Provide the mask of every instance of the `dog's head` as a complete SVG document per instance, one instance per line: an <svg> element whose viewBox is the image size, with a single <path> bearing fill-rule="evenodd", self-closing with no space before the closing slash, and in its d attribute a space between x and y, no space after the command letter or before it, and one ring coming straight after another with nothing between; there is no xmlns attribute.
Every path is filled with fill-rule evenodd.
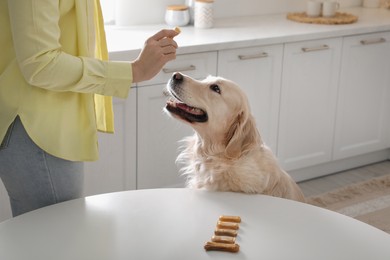
<svg viewBox="0 0 390 260"><path fill-rule="evenodd" d="M168 113L174 117L192 126L205 143L215 146L223 147L228 157L235 157L240 156L245 149L260 139L252 116L250 112L249 104L246 96L242 90L232 81L219 77L209 77L202 81L199 81L180 73L174 73L167 85L167 92L170 96L165 108Z"/></svg>

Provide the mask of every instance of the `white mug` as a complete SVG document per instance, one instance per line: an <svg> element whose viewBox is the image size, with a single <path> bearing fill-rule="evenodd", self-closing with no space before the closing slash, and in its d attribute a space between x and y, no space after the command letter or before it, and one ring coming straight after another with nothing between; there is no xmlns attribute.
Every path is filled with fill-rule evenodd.
<svg viewBox="0 0 390 260"><path fill-rule="evenodd" d="M317 17L321 15L321 9L322 3L314 0L310 0L308 1L307 2L307 8L306 12L307 16L313 17Z"/></svg>
<svg viewBox="0 0 390 260"><path fill-rule="evenodd" d="M338 2L334 1L325 1L324 3L323 1L323 6L322 15L325 17L332 17L336 15L336 11L339 9L340 5Z"/></svg>

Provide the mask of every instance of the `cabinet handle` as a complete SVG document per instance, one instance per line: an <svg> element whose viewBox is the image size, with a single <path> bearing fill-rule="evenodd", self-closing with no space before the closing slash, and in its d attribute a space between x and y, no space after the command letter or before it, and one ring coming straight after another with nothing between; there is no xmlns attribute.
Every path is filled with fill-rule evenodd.
<svg viewBox="0 0 390 260"><path fill-rule="evenodd" d="M269 56L268 53L264 52L261 53L248 55L238 55L238 58L241 60L247 60L252 59L265 58Z"/></svg>
<svg viewBox="0 0 390 260"><path fill-rule="evenodd" d="M168 69L170 68L164 68L162 69L165 74L166 72L166 74L175 72L179 71L183 72L184 71L191 71L196 70L196 66L192 65L190 65L190 66L178 68Z"/></svg>
<svg viewBox="0 0 390 260"><path fill-rule="evenodd" d="M310 52L317 51L328 50L330 47L327 45L321 45L323 46L313 47L303 47L302 50L304 52Z"/></svg>
<svg viewBox="0 0 390 260"><path fill-rule="evenodd" d="M363 45L377 44L386 42L386 39L384 38L377 38L379 39L374 39L362 40L359 42Z"/></svg>

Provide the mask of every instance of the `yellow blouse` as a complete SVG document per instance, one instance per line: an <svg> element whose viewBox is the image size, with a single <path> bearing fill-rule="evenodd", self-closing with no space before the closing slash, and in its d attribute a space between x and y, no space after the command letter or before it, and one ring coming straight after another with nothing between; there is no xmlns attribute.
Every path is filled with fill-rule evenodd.
<svg viewBox="0 0 390 260"><path fill-rule="evenodd" d="M1 48L0 63L0 141L2 140L9 126L18 114L28 134L37 145L52 155L69 160L78 161L96 160L98 156L97 131L113 132L113 117L111 96L126 98L132 84L132 68L130 62L119 62L107 61L108 56L99 0L37 0L33 1L15 0L0 0L0 44Z"/></svg>

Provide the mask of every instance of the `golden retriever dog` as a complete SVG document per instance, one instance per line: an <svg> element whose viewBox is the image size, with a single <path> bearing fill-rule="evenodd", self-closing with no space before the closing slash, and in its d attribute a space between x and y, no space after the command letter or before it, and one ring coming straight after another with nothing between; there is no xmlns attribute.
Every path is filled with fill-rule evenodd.
<svg viewBox="0 0 390 260"><path fill-rule="evenodd" d="M218 77L209 77L202 81L195 80L190 77L177 72L172 77L167 85L166 93L170 96L164 109L169 115L190 125L195 131L194 135L184 139L184 149L176 160L185 165L181 170L187 178L187 187L218 191L227 191L263 194L304 202L304 196L297 184L292 179L278 164L271 150L266 146L262 140L250 110L249 104L245 94L234 82Z"/></svg>

